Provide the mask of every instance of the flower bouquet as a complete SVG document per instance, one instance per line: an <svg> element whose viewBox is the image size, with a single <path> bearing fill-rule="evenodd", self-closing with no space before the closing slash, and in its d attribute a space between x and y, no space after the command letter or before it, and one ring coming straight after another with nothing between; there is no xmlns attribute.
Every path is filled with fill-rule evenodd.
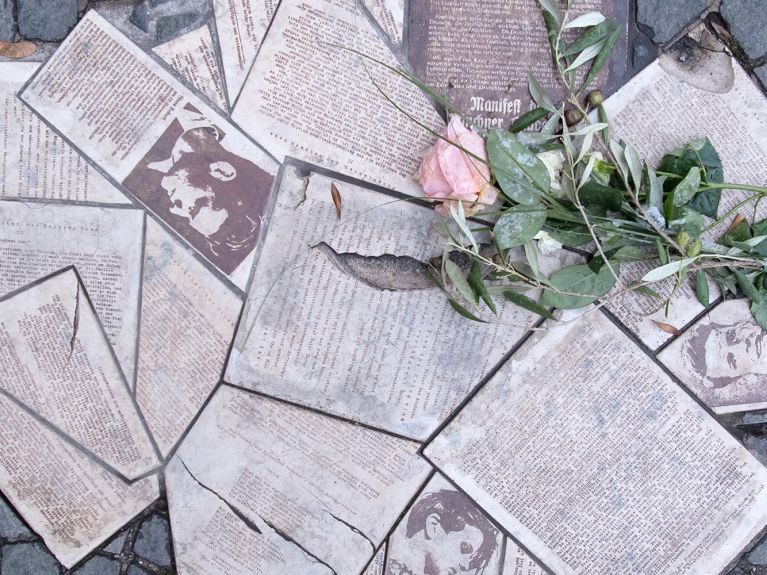
<svg viewBox="0 0 767 575"><path fill-rule="evenodd" d="M536 107L515 120L508 129L475 130L459 111L413 76L396 69L451 112L448 126L422 160L417 176L427 197L438 202L437 210L447 218L438 228L445 239L443 257L432 262L432 275L458 313L476 322L497 311L494 298L503 298L547 318L554 318L550 308L574 309L636 291L667 306L683 282L693 281L698 299L707 308L710 304L709 284L716 284L725 296L746 296L757 324L767 329L767 220L750 221L738 212L756 206L767 188L725 182L721 160L709 139L695 141L666 153L658 166L648 165L630 144L612 139L601 92L590 89L621 33L618 23L594 11L571 20L569 5L563 10L555 0L539 0L547 29L554 67L566 93L562 101L554 102L531 75L528 86ZM566 246L583 248L593 254L587 264L568 265L547 276L539 269L534 242L546 254ZM651 269L636 281L620 281L621 265L638 261L652 262ZM747 190L750 195L725 213L718 213L722 190ZM663 298L653 286L658 282L674 282L670 294ZM540 296L534 299L528 292L538 288Z"/></svg>

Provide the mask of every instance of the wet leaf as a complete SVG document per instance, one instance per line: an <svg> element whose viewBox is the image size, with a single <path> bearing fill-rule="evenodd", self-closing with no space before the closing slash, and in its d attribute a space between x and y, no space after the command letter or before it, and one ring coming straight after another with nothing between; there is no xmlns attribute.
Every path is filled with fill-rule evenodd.
<svg viewBox="0 0 767 575"><path fill-rule="evenodd" d="M14 42L10 42L0 41L0 56L15 59L23 58L30 55L35 52L37 48L36 44L28 41Z"/></svg>
<svg viewBox="0 0 767 575"><path fill-rule="evenodd" d="M615 279L606 265L602 267L599 273L594 273L588 265L580 264L563 268L551 275L549 279L552 286L564 293L548 290L544 291L540 301L542 305L554 307L561 309L575 309L583 307L591 303L601 296L607 293L615 284ZM613 269L618 273L618 266L613 265Z"/></svg>
<svg viewBox="0 0 767 575"><path fill-rule="evenodd" d="M672 335L678 335L679 331L677 328L670 324L665 323L654 320L652 320L655 325L663 331Z"/></svg>
<svg viewBox="0 0 767 575"><path fill-rule="evenodd" d="M539 191L548 192L551 184L550 175L544 163L531 151L519 141L518 137L514 134L496 128L490 131L487 140L488 157L494 174L503 192L515 202L526 205L533 205L539 202Z"/></svg>
<svg viewBox="0 0 767 575"><path fill-rule="evenodd" d="M341 219L342 201L341 195L335 183L331 183L331 194L333 202L335 206L336 210L337 219Z"/></svg>

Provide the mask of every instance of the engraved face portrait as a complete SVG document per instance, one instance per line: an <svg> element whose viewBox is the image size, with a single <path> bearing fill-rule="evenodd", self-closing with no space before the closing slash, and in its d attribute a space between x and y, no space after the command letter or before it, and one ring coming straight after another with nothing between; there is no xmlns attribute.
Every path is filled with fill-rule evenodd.
<svg viewBox="0 0 767 575"><path fill-rule="evenodd" d="M692 369L702 378L706 386L712 388L721 388L736 383L744 384L757 383L759 379L767 376L767 364L764 347L767 334L751 319L725 324L713 322L697 326L693 334L685 343L684 350L689 358Z"/></svg>
<svg viewBox="0 0 767 575"><path fill-rule="evenodd" d="M413 505L405 520L404 531L392 547L387 563L386 575L454 575L462 573L482 574L496 552L498 532L492 524L466 496L454 489L441 489L424 493Z"/></svg>
<svg viewBox="0 0 767 575"><path fill-rule="evenodd" d="M257 241L262 216L266 208L272 184L272 176L247 159L232 152L226 147L226 135L220 128L210 122L191 106L187 105L138 165L123 182L124 186L226 274L231 274L254 248Z"/></svg>

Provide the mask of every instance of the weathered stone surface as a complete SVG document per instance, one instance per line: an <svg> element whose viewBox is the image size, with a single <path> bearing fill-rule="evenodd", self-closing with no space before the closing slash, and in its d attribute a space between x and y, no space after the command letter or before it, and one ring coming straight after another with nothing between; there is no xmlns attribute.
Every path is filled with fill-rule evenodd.
<svg viewBox="0 0 767 575"><path fill-rule="evenodd" d="M127 536L127 531L115 537L105 548L104 546L104 551L112 553L117 554L121 553Z"/></svg>
<svg viewBox="0 0 767 575"><path fill-rule="evenodd" d="M0 498L0 538L12 541L30 538L34 535L23 523L13 510Z"/></svg>
<svg viewBox="0 0 767 575"><path fill-rule="evenodd" d="M637 23L650 29L649 34L655 43L662 44L666 43L672 39L692 22L707 7L707 0L679 0L671 3L666 0L637 0Z"/></svg>
<svg viewBox="0 0 767 575"><path fill-rule="evenodd" d="M147 571L140 567L136 565L132 565L128 568L127 575L149 575Z"/></svg>
<svg viewBox="0 0 767 575"><path fill-rule="evenodd" d="M54 558L41 543L26 543L25 544L7 545L3 548L3 555L0 564L0 573L11 575L58 575L59 571L58 564Z"/></svg>
<svg viewBox="0 0 767 575"><path fill-rule="evenodd" d="M727 22L734 38L750 58L760 58L767 53L767 34L765 30L767 26L767 6L763 0L724 0L721 7L721 15Z"/></svg>
<svg viewBox="0 0 767 575"><path fill-rule="evenodd" d="M203 24L210 14L210 5L204 0L143 0L135 5L129 19L130 23L150 36L160 41L167 41L183 32Z"/></svg>
<svg viewBox="0 0 767 575"><path fill-rule="evenodd" d="M170 566L171 562L171 558L169 546L169 527L166 519L159 516L153 516L142 524L140 529L133 549L137 555L154 563L159 566Z"/></svg>
<svg viewBox="0 0 767 575"><path fill-rule="evenodd" d="M745 556L745 560L752 565L767 566L767 537L761 541Z"/></svg>
<svg viewBox="0 0 767 575"><path fill-rule="evenodd" d="M74 575L118 575L120 570L120 562L97 556L88 561L79 569L74 572Z"/></svg>
<svg viewBox="0 0 767 575"><path fill-rule="evenodd" d="M191 27L200 21L200 16L198 13L188 12L189 13L175 14L158 18L156 25L156 40L163 42L168 41L176 36L182 31Z"/></svg>
<svg viewBox="0 0 767 575"><path fill-rule="evenodd" d="M753 70L761 82L763 87L767 90L767 63Z"/></svg>
<svg viewBox="0 0 767 575"><path fill-rule="evenodd" d="M77 22L77 0L18 0L18 23L19 33L26 38L47 41L59 41L64 39Z"/></svg>
<svg viewBox="0 0 767 575"><path fill-rule="evenodd" d="M16 26L15 27L14 8L14 0L0 0L0 41L9 41L13 40Z"/></svg>

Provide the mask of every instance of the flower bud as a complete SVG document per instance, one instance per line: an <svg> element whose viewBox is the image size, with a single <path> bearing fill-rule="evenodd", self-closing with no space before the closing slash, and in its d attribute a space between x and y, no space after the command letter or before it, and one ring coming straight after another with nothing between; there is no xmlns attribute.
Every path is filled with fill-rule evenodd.
<svg viewBox="0 0 767 575"><path fill-rule="evenodd" d="M695 241L691 243L687 249L687 256L692 257L697 256L701 251L702 247L702 243L700 239L696 239Z"/></svg>
<svg viewBox="0 0 767 575"><path fill-rule="evenodd" d="M689 233L685 231L682 231L677 234L676 238L676 242L678 243L680 247L685 248L690 244L691 238Z"/></svg>
<svg viewBox="0 0 767 575"><path fill-rule="evenodd" d="M590 105L595 108L602 104L604 101L604 96L602 92L598 90L592 90L587 96L587 100Z"/></svg>
<svg viewBox="0 0 767 575"><path fill-rule="evenodd" d="M567 126L574 126L581 122L584 118L583 114L580 110L574 109L570 109L565 111L565 115L564 116Z"/></svg>

